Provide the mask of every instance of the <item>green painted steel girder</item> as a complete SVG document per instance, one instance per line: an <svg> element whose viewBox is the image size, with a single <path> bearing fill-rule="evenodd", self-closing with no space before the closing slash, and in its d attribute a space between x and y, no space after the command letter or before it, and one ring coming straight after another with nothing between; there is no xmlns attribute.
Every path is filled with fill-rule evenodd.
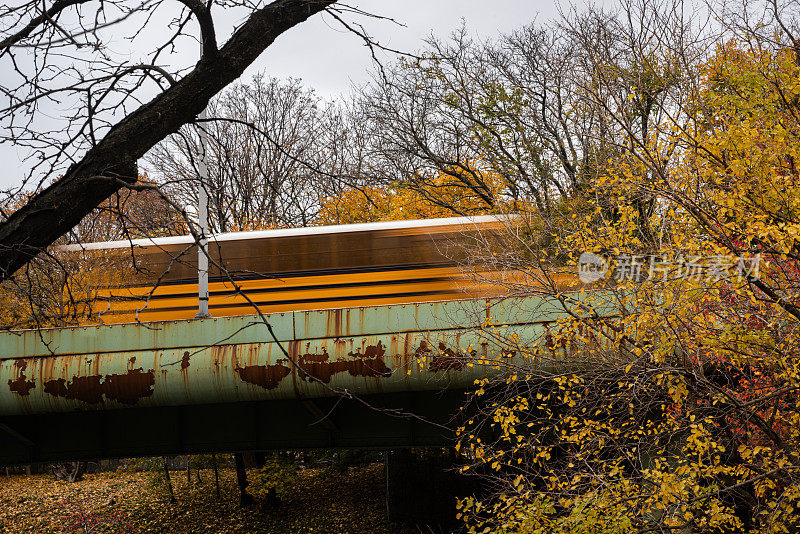
<svg viewBox="0 0 800 534"><path fill-rule="evenodd" d="M357 395L468 387L494 367L505 367L514 353L502 341L513 336L522 343L537 343L544 333L543 326L564 312L556 301L530 298L499 301L473 300L288 313L169 322L52 329L0 334L0 416L86 410L204 404L334 396L345 390Z"/></svg>
<svg viewBox="0 0 800 534"><path fill-rule="evenodd" d="M461 393L477 380L510 366L529 364L518 348L542 343L551 324L568 311L578 314L588 304L593 313L614 314L614 298L594 293L558 299L541 297L454 301L151 323L51 329L0 333L0 464L60 459L227 450L340 446L409 446L441 444L448 438L445 426L421 428L415 418L378 417L366 404L340 398L354 395L390 410L401 408L446 424L457 410Z"/></svg>

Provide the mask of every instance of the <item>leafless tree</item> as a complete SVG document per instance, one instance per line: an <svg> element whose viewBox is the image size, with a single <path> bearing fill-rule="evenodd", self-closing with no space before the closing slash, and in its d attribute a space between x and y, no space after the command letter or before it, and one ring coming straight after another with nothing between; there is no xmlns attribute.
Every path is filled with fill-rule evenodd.
<svg viewBox="0 0 800 534"><path fill-rule="evenodd" d="M207 149L209 212L212 230L221 232L280 227L306 226L313 221L318 207L321 192L329 189L328 183L340 171L337 163L340 137L343 133L335 105L322 103L311 90L303 87L299 80L283 81L256 76L250 84L237 84L209 105L209 114L218 119L206 127L209 145ZM202 150L196 127L188 126L155 147L147 157L150 167L175 201L184 206L196 206L199 177L196 161Z"/></svg>
<svg viewBox="0 0 800 534"><path fill-rule="evenodd" d="M684 112L686 85L695 82L691 68L705 52L705 42L696 28L687 28L679 4L645 0L624 4L619 14L592 8L564 12L560 19L542 24L535 23L493 41L477 41L463 28L446 41L431 38L419 61L402 62L384 72L361 95L362 114L370 119L370 168L376 181L401 180L436 202L441 175L479 201L479 209L496 209L500 205L529 206L547 220L558 212L570 198L591 193L597 169L609 157L649 144L669 115Z"/></svg>

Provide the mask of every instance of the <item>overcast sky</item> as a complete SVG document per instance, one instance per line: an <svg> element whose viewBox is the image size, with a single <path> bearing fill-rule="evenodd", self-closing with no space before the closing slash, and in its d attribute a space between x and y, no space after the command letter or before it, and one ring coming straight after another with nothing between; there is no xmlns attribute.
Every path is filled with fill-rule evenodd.
<svg viewBox="0 0 800 534"><path fill-rule="evenodd" d="M379 0L367 0L351 4L366 11L395 19L405 27L385 21L363 20L370 34L383 45L396 49L413 52L423 47L423 40L432 34L444 37L459 27L463 19L471 32L482 37L489 37L513 30L536 19L540 21L552 18L557 14L555 2L526 0L406 0L399 1ZM307 85L317 90L320 96L327 97L347 92L352 81L358 83L365 81L371 62L370 52L359 39L324 15L314 19L280 37L247 73L263 71L267 74L282 77L292 76L302 78Z"/></svg>
<svg viewBox="0 0 800 534"><path fill-rule="evenodd" d="M487 38L511 31L535 20L542 22L557 16L556 3L549 1L512 0L364 0L349 4L367 12L393 19L398 23L360 16L348 16L347 21L362 23L372 37L385 46L405 52L416 52L424 45L423 41L432 34L444 38L459 27L463 21L474 37ZM261 71L268 76L300 78L306 86L312 88L323 98L331 99L349 92L353 84L360 84L368 79L372 63L370 51L358 37L349 32L327 14L315 17L281 35L244 74L245 81ZM0 188L14 187L22 181L26 168L20 161L21 154L11 145L1 145L0 159L6 171L0 174ZM123 47L131 56L144 55L153 48L147 37L130 42L118 28L113 30L108 44L114 48ZM184 42L182 47L168 61L185 66L193 64L200 49L195 42ZM226 12L216 12L218 35L224 42L233 26L241 22L228 16ZM153 21L158 32L160 21ZM54 119L54 131L60 128ZM160 41L164 33L157 36Z"/></svg>

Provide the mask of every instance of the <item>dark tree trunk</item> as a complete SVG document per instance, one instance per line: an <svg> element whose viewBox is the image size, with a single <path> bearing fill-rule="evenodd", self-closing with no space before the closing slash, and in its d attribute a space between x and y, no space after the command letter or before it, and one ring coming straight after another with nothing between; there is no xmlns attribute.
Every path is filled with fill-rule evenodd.
<svg viewBox="0 0 800 534"><path fill-rule="evenodd" d="M215 454L212 454L211 457L215 480L215 488L217 499L220 499L220 491L219 478L217 462Z"/></svg>
<svg viewBox="0 0 800 534"><path fill-rule="evenodd" d="M254 498L248 493L246 489L249 484L246 477L246 472L244 460L241 453L234 453L233 456L235 464L237 478L237 482L240 492L240 506L245 507L254 503Z"/></svg>
<svg viewBox="0 0 800 534"><path fill-rule="evenodd" d="M273 487L268 488L265 503L270 506L276 507L280 505L282 501L277 495L277 488Z"/></svg>
<svg viewBox="0 0 800 534"><path fill-rule="evenodd" d="M138 178L136 162L152 147L185 124L192 122L213 96L240 76L279 35L333 4L337 0L277 0L253 13L219 50L211 53L207 50L191 72L149 102L140 107L118 123L58 180L37 194L0 224L0 282L9 278L12 274L73 227L107 198L125 186L134 184Z"/></svg>
<svg viewBox="0 0 800 534"><path fill-rule="evenodd" d="M170 499L170 503L173 504L177 502L175 497L168 466L168 462L167 457L163 457L163 466L167 483Z"/></svg>

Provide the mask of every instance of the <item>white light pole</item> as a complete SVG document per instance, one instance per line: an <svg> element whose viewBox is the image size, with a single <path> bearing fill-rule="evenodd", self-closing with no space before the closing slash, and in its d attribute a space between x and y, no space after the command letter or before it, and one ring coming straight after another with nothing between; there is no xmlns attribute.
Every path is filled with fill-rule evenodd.
<svg viewBox="0 0 800 534"><path fill-rule="evenodd" d="M208 268L208 236L209 232L208 215L208 195L206 187L208 180L207 153L208 138L205 123L201 122L198 129L201 151L198 164L199 175L200 179L198 185L198 214L200 230L200 237L198 249L198 286L199 306L196 318L210 318L209 307ZM206 108L197 117L202 121L207 119Z"/></svg>

